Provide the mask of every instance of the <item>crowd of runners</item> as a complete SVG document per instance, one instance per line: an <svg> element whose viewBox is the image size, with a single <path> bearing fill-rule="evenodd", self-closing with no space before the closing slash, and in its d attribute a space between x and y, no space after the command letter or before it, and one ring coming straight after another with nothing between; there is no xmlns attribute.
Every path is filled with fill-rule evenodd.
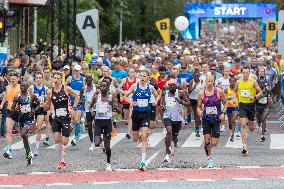
<svg viewBox="0 0 284 189"><path fill-rule="evenodd" d="M183 125L193 124L196 137L204 136L204 148L208 161L208 167L213 168L212 153L212 148L218 145L220 134L225 126L231 130L230 142L234 142L236 137L240 137L243 143L242 154L248 154L247 133L247 126L252 133L255 129L254 121L261 130L261 134L257 140L265 142L266 119L272 104L279 102L279 84L284 65L277 51L277 44L273 43L270 47L265 47L259 32L255 29L254 24L235 24L237 33L225 33L219 32L224 25L217 23L215 29L204 28L200 40L192 41L173 41L169 46L159 42L148 44L139 44L132 42L127 42L121 47L108 47L100 48L100 52L95 53L91 47L82 58L76 58L63 62L60 56L55 63L50 63L48 56L44 50L38 51L39 46L35 45L28 49L22 46L16 58L7 60L1 67L0 81L3 86L2 101L0 105L2 112L2 122L6 129L6 146L4 150L4 158L13 159L12 134L18 127L26 150L27 165L31 165L34 157L40 155L40 144L49 146L52 131L59 159L58 170L66 167L66 147L70 139L72 146L76 146L79 141L82 132L87 128L90 140L90 152L97 147L101 147L107 158L106 170L111 171L111 154L110 140L114 137L118 118L123 115L124 123L128 131L125 137L134 141L141 141L141 160L138 170L145 171L146 154L149 147L148 140L151 130L158 126L163 126L166 132L165 143L165 154L164 163L170 162L170 155L178 145L178 135ZM36 143L33 148L29 143L28 132L37 132ZM46 138L41 138L43 127L45 127Z"/></svg>

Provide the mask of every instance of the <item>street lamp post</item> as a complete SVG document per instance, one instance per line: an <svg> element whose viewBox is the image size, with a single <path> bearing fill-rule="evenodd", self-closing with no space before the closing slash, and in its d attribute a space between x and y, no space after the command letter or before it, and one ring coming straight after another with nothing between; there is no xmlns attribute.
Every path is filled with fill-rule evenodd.
<svg viewBox="0 0 284 189"><path fill-rule="evenodd" d="M120 7L121 8L120 11L120 25L119 40L119 45L122 46L122 25L123 27L122 18L122 11L123 5L122 0L121 0Z"/></svg>

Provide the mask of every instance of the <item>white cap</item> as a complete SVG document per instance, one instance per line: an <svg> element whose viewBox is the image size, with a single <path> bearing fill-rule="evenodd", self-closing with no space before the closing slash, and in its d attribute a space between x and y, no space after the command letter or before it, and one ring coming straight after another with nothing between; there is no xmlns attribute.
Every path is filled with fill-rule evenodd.
<svg viewBox="0 0 284 189"><path fill-rule="evenodd" d="M272 56L267 56L266 59L268 60L272 60Z"/></svg>
<svg viewBox="0 0 284 189"><path fill-rule="evenodd" d="M197 48L195 48L194 51L197 52L200 50Z"/></svg>
<svg viewBox="0 0 284 189"><path fill-rule="evenodd" d="M79 65L75 65L74 68L74 70L81 71L81 66Z"/></svg>
<svg viewBox="0 0 284 189"><path fill-rule="evenodd" d="M100 52L99 55L99 57L103 57L104 56L104 52Z"/></svg>
<svg viewBox="0 0 284 189"><path fill-rule="evenodd" d="M243 52L242 51L241 56L246 56L246 54L247 53Z"/></svg>
<svg viewBox="0 0 284 189"><path fill-rule="evenodd" d="M139 67L139 71L145 70L146 68L146 67L142 65L142 66Z"/></svg>
<svg viewBox="0 0 284 189"><path fill-rule="evenodd" d="M103 63L103 59L100 57L98 57L97 62Z"/></svg>
<svg viewBox="0 0 284 189"><path fill-rule="evenodd" d="M69 65L65 65L63 68L63 70L67 69L70 70L70 66Z"/></svg>
<svg viewBox="0 0 284 189"><path fill-rule="evenodd" d="M276 56L276 54L277 53L273 52L272 51L271 56Z"/></svg>
<svg viewBox="0 0 284 189"><path fill-rule="evenodd" d="M258 56L263 56L264 54L261 50L258 54Z"/></svg>

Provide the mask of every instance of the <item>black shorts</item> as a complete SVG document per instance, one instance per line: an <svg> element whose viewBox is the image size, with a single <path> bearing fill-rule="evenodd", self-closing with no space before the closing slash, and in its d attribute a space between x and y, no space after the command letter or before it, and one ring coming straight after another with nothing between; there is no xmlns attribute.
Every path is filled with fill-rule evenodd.
<svg viewBox="0 0 284 189"><path fill-rule="evenodd" d="M121 103L120 94L119 92L117 95L118 104L119 103Z"/></svg>
<svg viewBox="0 0 284 189"><path fill-rule="evenodd" d="M196 107L197 105L197 103L198 101L194 99L190 99L190 104L192 107Z"/></svg>
<svg viewBox="0 0 284 189"><path fill-rule="evenodd" d="M122 104L123 106L122 105L123 109L129 109L130 108L130 104Z"/></svg>
<svg viewBox="0 0 284 189"><path fill-rule="evenodd" d="M256 104L255 109L256 107L256 111L258 114L262 114L265 110L267 107L268 109L267 105L260 104Z"/></svg>
<svg viewBox="0 0 284 189"><path fill-rule="evenodd" d="M7 117L11 118L13 121L18 122L19 120L19 112L18 111L14 111L12 112L9 110L7 110Z"/></svg>
<svg viewBox="0 0 284 189"><path fill-rule="evenodd" d="M150 121L156 121L156 106L152 106L151 104L150 115Z"/></svg>
<svg viewBox="0 0 284 189"><path fill-rule="evenodd" d="M220 122L218 121L212 121L203 119L202 122L203 131L203 135L208 134L212 135L210 136L214 138L219 138L220 136Z"/></svg>
<svg viewBox="0 0 284 189"><path fill-rule="evenodd" d="M43 116L47 115L47 112L43 109L45 108L42 107L38 108L35 112L35 117L37 117L39 115L45 115Z"/></svg>
<svg viewBox="0 0 284 189"><path fill-rule="evenodd" d="M167 118L165 118L164 121L165 127L172 127L172 134L173 136L177 136L180 130L182 125L182 121L172 121L171 119Z"/></svg>
<svg viewBox="0 0 284 189"><path fill-rule="evenodd" d="M71 118L53 118L52 121L52 126L53 132L57 132L62 133L62 136L67 137L69 137L71 132Z"/></svg>
<svg viewBox="0 0 284 189"><path fill-rule="evenodd" d="M255 117L255 104L253 103L246 104L244 103L239 103L239 117L242 118L248 118L249 121L254 121Z"/></svg>
<svg viewBox="0 0 284 189"><path fill-rule="evenodd" d="M91 112L86 112L86 120L87 124L92 123L94 118Z"/></svg>
<svg viewBox="0 0 284 189"><path fill-rule="evenodd" d="M112 123L111 119L95 119L95 123L94 132L95 136L101 136L101 134L104 134L106 136L110 136L111 138L112 128Z"/></svg>
<svg viewBox="0 0 284 189"><path fill-rule="evenodd" d="M148 111L143 111L145 112L141 111L133 110L132 115L132 131L139 131L139 129L143 127L148 127L149 129L150 121L150 110Z"/></svg>

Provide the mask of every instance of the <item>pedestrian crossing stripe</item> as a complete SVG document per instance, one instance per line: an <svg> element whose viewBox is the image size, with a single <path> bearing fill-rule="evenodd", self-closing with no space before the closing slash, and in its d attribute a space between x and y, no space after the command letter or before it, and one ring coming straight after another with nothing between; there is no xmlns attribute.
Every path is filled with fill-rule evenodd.
<svg viewBox="0 0 284 189"><path fill-rule="evenodd" d="M187 137L183 143L182 142L181 148L197 148L201 147L204 143L204 141L203 136L197 137L195 136L195 132L192 132L188 138ZM284 134L271 134L266 136L267 140L270 136L270 143L268 144L270 149L284 149L284 144L283 142ZM159 145L165 139L166 133L161 132L161 133L157 132L159 133L152 133L149 137L149 144L151 148L153 148ZM228 137L228 139L227 140L221 139L222 141L226 141L224 145L225 148L233 148L238 149L242 148L242 142L241 137L235 137L234 142L230 142L230 135L224 137ZM112 148L116 145L121 142L125 139L126 133L117 133L117 136L113 137L112 136L111 143L112 144L110 144ZM17 142L12 145L12 149L16 150L20 149L24 149L24 145L22 140L18 141L20 142ZM29 145L34 146L36 142L36 134L29 137ZM85 140L85 139L89 140L88 134L82 134L79 140ZM46 148L48 149L55 149L55 145L50 146ZM71 137L67 146L67 147L71 146ZM42 134L41 138L45 138L46 134ZM137 148L141 147L141 142L140 144L135 147Z"/></svg>
<svg viewBox="0 0 284 189"><path fill-rule="evenodd" d="M167 133L153 133L149 136L148 140L149 138L148 144L149 142L150 147L155 147L165 138L166 134ZM141 147L142 143L141 143L136 147Z"/></svg>
<svg viewBox="0 0 284 189"><path fill-rule="evenodd" d="M23 141L21 139L20 141L12 145L12 149L23 149L24 147ZM36 139L37 135L33 135L29 137L29 143L31 144L36 143ZM45 138L46 136L47 135L43 134L42 133L41 138Z"/></svg>
<svg viewBox="0 0 284 189"><path fill-rule="evenodd" d="M195 132L191 132L193 133L189 136L181 147L200 147L203 143L204 139L201 135L201 137L197 137L195 136Z"/></svg>
<svg viewBox="0 0 284 189"><path fill-rule="evenodd" d="M89 136L87 135L89 134L82 134L79 139L79 141ZM73 138L72 139L70 136L69 141L66 147L67 147L71 146L71 142ZM55 143L54 145L53 145L49 147L46 148L48 149L56 149Z"/></svg>

